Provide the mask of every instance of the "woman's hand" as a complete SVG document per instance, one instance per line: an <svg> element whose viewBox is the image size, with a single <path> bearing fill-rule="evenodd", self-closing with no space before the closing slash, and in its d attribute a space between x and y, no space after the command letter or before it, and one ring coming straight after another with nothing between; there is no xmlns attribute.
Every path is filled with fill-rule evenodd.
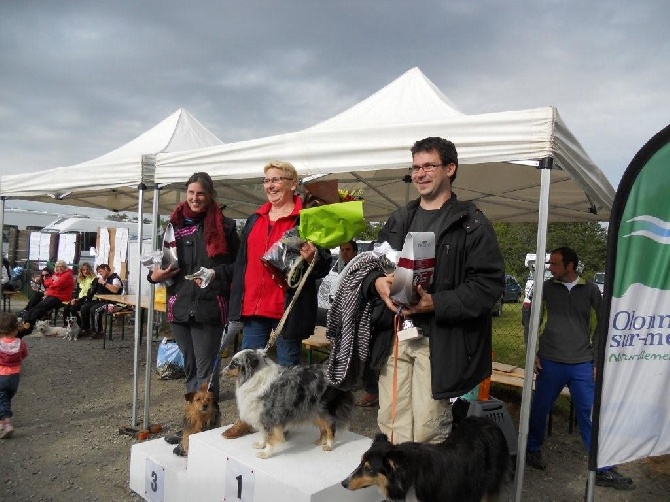
<svg viewBox="0 0 670 502"><path fill-rule="evenodd" d="M175 267L171 266L167 269L161 269L159 265L154 265L151 276L151 280L154 282L164 282L176 275L180 269Z"/></svg>
<svg viewBox="0 0 670 502"><path fill-rule="evenodd" d="M317 250L316 246L310 241L306 241L301 244L300 251L301 256L307 263L311 263L313 260Z"/></svg>

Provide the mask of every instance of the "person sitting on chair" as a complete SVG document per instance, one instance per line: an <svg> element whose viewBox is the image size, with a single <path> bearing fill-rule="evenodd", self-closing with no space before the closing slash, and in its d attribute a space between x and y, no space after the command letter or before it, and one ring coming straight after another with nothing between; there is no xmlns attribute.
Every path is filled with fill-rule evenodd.
<svg viewBox="0 0 670 502"><path fill-rule="evenodd" d="M55 273L49 277L43 277L43 283L46 289L42 300L33 307L26 311L22 318L24 324L20 327L19 338L31 333L36 321L42 319L45 315L66 302L70 300L74 287L74 277L64 260L58 260L55 265Z"/></svg>
<svg viewBox="0 0 670 502"><path fill-rule="evenodd" d="M104 306L110 302L103 300L95 299L95 295L110 294L117 294L119 295L123 293L123 284L120 278L116 273L112 272L108 264L100 264L95 268L98 276L93 282L89 290L88 297L88 301L84 302L80 309L82 322L81 327L80 337L89 335L94 339L100 339L105 335L102 326L102 310L99 308Z"/></svg>

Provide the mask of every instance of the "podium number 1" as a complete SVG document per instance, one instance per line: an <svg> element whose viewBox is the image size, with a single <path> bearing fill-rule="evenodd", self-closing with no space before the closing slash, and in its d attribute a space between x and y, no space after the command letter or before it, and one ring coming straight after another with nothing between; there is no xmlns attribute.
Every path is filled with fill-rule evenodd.
<svg viewBox="0 0 670 502"><path fill-rule="evenodd" d="M227 457L226 461L224 502L253 502L254 493L255 473L251 468L237 461L233 458Z"/></svg>
<svg viewBox="0 0 670 502"><path fill-rule="evenodd" d="M147 458L145 468L145 498L151 502L163 502L164 494L164 467L156 463L149 458Z"/></svg>

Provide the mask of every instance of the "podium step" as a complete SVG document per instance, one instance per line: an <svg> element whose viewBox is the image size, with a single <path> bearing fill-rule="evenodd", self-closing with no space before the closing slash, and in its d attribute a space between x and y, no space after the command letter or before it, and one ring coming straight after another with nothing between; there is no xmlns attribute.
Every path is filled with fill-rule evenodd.
<svg viewBox="0 0 670 502"><path fill-rule="evenodd" d="M260 432L232 440L222 438L221 433L227 426L190 436L189 459L176 457L172 452L173 447L160 439L134 445L131 454L131 489L151 502L180 500L266 502L338 502L342 500L377 502L383 499L375 487L351 492L341 486L341 481L352 472L371 443L371 439L348 431L338 432L333 451L325 451L313 443L318 437L318 428L311 426L290 429L286 442L278 446L270 459L258 459L252 444L260 439ZM164 466L163 499L156 498L161 489L150 490L159 483L160 473L154 474L156 469L153 463Z"/></svg>
<svg viewBox="0 0 670 502"><path fill-rule="evenodd" d="M135 444L131 447L130 468L130 488L146 500L153 502L178 502L187 500L186 481L187 459L173 454L174 445L170 445L161 438Z"/></svg>

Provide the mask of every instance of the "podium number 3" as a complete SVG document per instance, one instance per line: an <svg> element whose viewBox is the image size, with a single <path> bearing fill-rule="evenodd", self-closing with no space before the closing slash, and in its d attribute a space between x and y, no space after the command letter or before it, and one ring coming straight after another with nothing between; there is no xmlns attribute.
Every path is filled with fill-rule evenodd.
<svg viewBox="0 0 670 502"><path fill-rule="evenodd" d="M145 468L145 498L151 502L163 502L164 496L164 467L158 464L149 458L147 458Z"/></svg>

